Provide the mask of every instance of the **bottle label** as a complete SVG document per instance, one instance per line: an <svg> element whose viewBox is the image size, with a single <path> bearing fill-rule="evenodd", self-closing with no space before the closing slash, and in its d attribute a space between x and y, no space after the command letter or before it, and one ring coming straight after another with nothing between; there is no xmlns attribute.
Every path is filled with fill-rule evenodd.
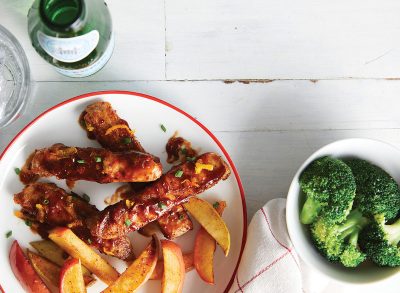
<svg viewBox="0 0 400 293"><path fill-rule="evenodd" d="M101 57L96 61L90 65L84 68L78 69L65 69L57 67L55 67L55 70L61 74L62 74L69 77L85 77L93 74L100 70L107 62L110 58L112 54L114 47L114 35L112 32L111 37L107 48Z"/></svg>
<svg viewBox="0 0 400 293"><path fill-rule="evenodd" d="M52 57L62 62L73 63L81 60L88 56L97 46L99 41L99 33L96 29L86 34L77 37L65 38L58 38L47 35L40 31L37 32L38 41L44 51Z"/></svg>

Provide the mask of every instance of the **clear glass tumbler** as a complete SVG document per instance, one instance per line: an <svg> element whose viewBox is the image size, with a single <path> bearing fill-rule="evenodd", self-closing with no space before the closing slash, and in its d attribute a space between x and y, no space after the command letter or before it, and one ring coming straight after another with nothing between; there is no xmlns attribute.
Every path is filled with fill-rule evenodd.
<svg viewBox="0 0 400 293"><path fill-rule="evenodd" d="M29 64L25 54L21 46L15 37L6 29L0 25L0 128L4 127L13 121L24 108L29 98L30 86L30 75Z"/></svg>

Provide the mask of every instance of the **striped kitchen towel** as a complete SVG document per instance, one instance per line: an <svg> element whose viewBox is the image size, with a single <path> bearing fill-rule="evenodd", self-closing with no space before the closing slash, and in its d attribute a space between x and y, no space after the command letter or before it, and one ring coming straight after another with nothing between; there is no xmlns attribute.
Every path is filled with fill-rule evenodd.
<svg viewBox="0 0 400 293"><path fill-rule="evenodd" d="M323 291L327 284L327 279L323 276L307 267L299 258L294 250L287 231L285 212L286 199L275 199L270 201L254 215L248 228L248 235L247 240L240 264L232 286L229 292L234 293L242 292L247 293L271 292L276 293L315 293Z"/></svg>

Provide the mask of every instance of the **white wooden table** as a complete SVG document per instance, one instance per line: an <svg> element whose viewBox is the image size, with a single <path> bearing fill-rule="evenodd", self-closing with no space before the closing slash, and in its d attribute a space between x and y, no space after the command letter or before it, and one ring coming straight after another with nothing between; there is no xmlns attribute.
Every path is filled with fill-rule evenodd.
<svg viewBox="0 0 400 293"><path fill-rule="evenodd" d="M353 137L365 137L383 140L400 147L400 0L339 0L335 1L313 0L151 0L107 0L111 11L116 39L115 50L111 60L102 71L87 79L71 79L59 75L37 55L30 43L27 33L27 12L32 0L0 0L0 23L11 31L21 43L29 59L32 77L32 100L26 111L15 123L0 131L0 153L20 129L44 110L66 99L86 92L109 89L130 90L150 94L165 100L192 114L212 130L227 148L238 168L245 187L249 218L268 200L277 197L285 197L292 177L299 166L311 153L323 145L338 139ZM400 292L398 280L384 285L351 288L352 292ZM350 287L330 282L326 292L349 292Z"/></svg>

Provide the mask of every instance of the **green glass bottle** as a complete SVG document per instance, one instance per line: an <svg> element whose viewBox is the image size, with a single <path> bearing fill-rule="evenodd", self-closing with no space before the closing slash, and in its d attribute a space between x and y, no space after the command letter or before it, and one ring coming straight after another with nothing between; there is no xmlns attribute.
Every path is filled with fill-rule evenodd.
<svg viewBox="0 0 400 293"><path fill-rule="evenodd" d="M111 17L108 8L103 0L35 0L35 1L28 13L28 29L32 44L36 51L60 73L70 77L83 77L91 75L100 70L107 62L110 58L113 52L114 42Z"/></svg>

